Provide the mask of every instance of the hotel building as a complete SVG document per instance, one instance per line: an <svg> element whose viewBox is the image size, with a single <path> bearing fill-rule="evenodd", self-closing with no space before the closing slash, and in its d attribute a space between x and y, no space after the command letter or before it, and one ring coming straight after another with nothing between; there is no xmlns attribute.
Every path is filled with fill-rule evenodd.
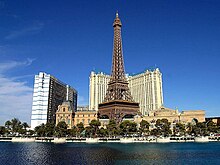
<svg viewBox="0 0 220 165"><path fill-rule="evenodd" d="M85 126L83 127L88 127L91 121L93 120L97 120L97 112L95 111L88 110L88 107L82 107L84 106L77 107L77 111L75 112L74 113L73 108L69 101L66 101L61 104L63 105L59 105L56 114L56 126L59 122L63 121L67 124L67 128L70 129L74 126L77 126L77 124L81 123Z"/></svg>
<svg viewBox="0 0 220 165"><path fill-rule="evenodd" d="M90 126L89 125L92 120L97 120L97 111L90 111L92 110L88 111L88 110L86 111L78 111L75 113L74 124L76 126L78 125L76 124L83 123L84 127Z"/></svg>
<svg viewBox="0 0 220 165"><path fill-rule="evenodd" d="M35 75L34 87L33 100L32 107L31 124L31 128L33 129L37 126L43 123L46 124L47 122L54 123L55 123L56 116L56 112L58 108L58 106L62 104L65 101L71 101L74 111L76 111L77 105L77 91L68 85L67 85L56 78L55 77L43 72L41 72L37 75Z"/></svg>
<svg viewBox="0 0 220 165"><path fill-rule="evenodd" d="M158 68L157 68L153 70L147 70L144 72L138 74L132 75L128 75L127 78L129 85L128 85L131 92L131 94L135 102L138 102L140 107L140 111L144 116L149 114L152 111L160 108L163 104L163 100L162 79L162 75ZM89 109L92 110L98 110L98 104L103 102L104 100L107 89L107 86L110 79L110 75L105 74L102 72L99 73L91 72L89 79L89 92L90 90L89 97Z"/></svg>
<svg viewBox="0 0 220 165"><path fill-rule="evenodd" d="M58 110L56 112L56 126L59 122L63 121L67 124L67 128L70 129L73 127L74 123L74 115L75 115L73 106L71 101L65 101L62 103L63 104L58 106Z"/></svg>

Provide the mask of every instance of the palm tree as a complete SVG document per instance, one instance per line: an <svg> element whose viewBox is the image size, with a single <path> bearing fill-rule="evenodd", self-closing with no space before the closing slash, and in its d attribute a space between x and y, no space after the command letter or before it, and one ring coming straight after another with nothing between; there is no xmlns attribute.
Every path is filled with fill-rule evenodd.
<svg viewBox="0 0 220 165"><path fill-rule="evenodd" d="M4 135L6 132L6 128L4 126L0 126L0 135Z"/></svg>
<svg viewBox="0 0 220 165"><path fill-rule="evenodd" d="M38 136L42 136L40 137L45 136L45 126L43 122L41 125L35 127L35 131L37 135Z"/></svg>
<svg viewBox="0 0 220 165"><path fill-rule="evenodd" d="M13 133L17 133L22 127L21 122L20 123L19 119L15 118L11 120L11 125L12 131Z"/></svg>
<svg viewBox="0 0 220 165"><path fill-rule="evenodd" d="M9 120L5 122L5 128L9 131L11 128L11 124L12 124L10 120Z"/></svg>
<svg viewBox="0 0 220 165"><path fill-rule="evenodd" d="M13 135L16 133L20 132L23 126L22 125L20 121L18 120L20 119L14 118L10 121L9 120L5 122L5 126L7 130L7 131L12 132Z"/></svg>
<svg viewBox="0 0 220 165"><path fill-rule="evenodd" d="M22 125L25 130L30 126L25 122L23 122Z"/></svg>
<svg viewBox="0 0 220 165"><path fill-rule="evenodd" d="M22 126L19 126L19 128L18 132L21 134L23 134L23 135L27 133L27 128L29 127L27 123L25 122L20 125Z"/></svg>

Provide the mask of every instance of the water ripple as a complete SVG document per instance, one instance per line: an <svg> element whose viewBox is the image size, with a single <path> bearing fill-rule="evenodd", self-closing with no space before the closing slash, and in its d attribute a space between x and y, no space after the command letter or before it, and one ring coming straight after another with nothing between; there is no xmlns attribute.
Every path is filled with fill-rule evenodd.
<svg viewBox="0 0 220 165"><path fill-rule="evenodd" d="M220 164L220 143L207 143L203 144L195 143L187 143L149 144L140 143L138 144L131 144L109 143L92 144L78 143L55 144L51 143L22 143L0 142L0 164L5 165L58 165L66 165L75 164L73 165L103 164L107 165L114 164L127 164L125 165L134 164L194 164Z"/></svg>

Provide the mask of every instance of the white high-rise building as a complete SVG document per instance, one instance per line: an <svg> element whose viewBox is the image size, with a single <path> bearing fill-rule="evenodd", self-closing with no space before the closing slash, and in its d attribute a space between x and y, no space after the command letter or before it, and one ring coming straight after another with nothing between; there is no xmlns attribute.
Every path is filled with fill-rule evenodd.
<svg viewBox="0 0 220 165"><path fill-rule="evenodd" d="M143 115L148 115L150 111L158 109L163 105L163 99L162 80L162 75L158 68L155 69L151 71L149 69L142 73L130 76L128 76L128 80L129 86L132 96L136 102L138 102L140 107L140 111L142 114Z"/></svg>
<svg viewBox="0 0 220 165"><path fill-rule="evenodd" d="M101 72L96 74L96 73L92 71L90 75L89 82L90 80L89 87L90 91L89 92L89 110L98 110L98 104L103 102L104 100L107 89L107 86L110 79L110 76Z"/></svg>
<svg viewBox="0 0 220 165"><path fill-rule="evenodd" d="M146 70L145 72L134 75L127 76L127 78L132 97L133 97L134 101L139 103L140 108L140 112L144 115L148 115L150 111L158 109L163 105L163 100L162 79L162 75L158 68L157 69L151 70ZM102 73L99 73L91 72L90 78L90 82L89 86L90 90L89 103L89 109L92 110L98 110L98 104L103 102L105 97L106 92L108 83L110 79L110 75L105 74L101 72Z"/></svg>
<svg viewBox="0 0 220 165"><path fill-rule="evenodd" d="M65 84L60 81L54 77L46 73L42 72L41 72L37 75L35 75L34 87L33 98L32 108L31 123L31 128L33 129L37 126L43 123L45 124L48 122L55 123L55 114L57 110L59 105L61 105L63 101L71 101L73 105L75 111L76 111L77 105L77 91L68 85Z"/></svg>

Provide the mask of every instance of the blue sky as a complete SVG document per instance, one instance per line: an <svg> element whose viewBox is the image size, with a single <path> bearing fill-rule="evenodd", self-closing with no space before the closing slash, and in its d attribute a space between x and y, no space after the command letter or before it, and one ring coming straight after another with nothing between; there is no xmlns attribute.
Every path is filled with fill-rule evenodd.
<svg viewBox="0 0 220 165"><path fill-rule="evenodd" d="M49 73L78 90L79 98L79 105L84 105L88 104L88 81L89 75L92 70L110 73L111 67L113 36L113 30L112 25L117 9L122 22L123 49L126 73L138 73L143 71L156 65L162 71L163 77L164 105L170 108L178 107L179 111L183 110L202 109L206 110L206 116L220 116L218 103L220 98L220 45L220 0L140 0L136 1L108 0L98 0L94 1L86 0L40 0L36 1L32 0L0 0L0 103L1 107L0 112L0 124L2 124L7 120L17 116L20 120L30 122L34 75L41 71Z"/></svg>

